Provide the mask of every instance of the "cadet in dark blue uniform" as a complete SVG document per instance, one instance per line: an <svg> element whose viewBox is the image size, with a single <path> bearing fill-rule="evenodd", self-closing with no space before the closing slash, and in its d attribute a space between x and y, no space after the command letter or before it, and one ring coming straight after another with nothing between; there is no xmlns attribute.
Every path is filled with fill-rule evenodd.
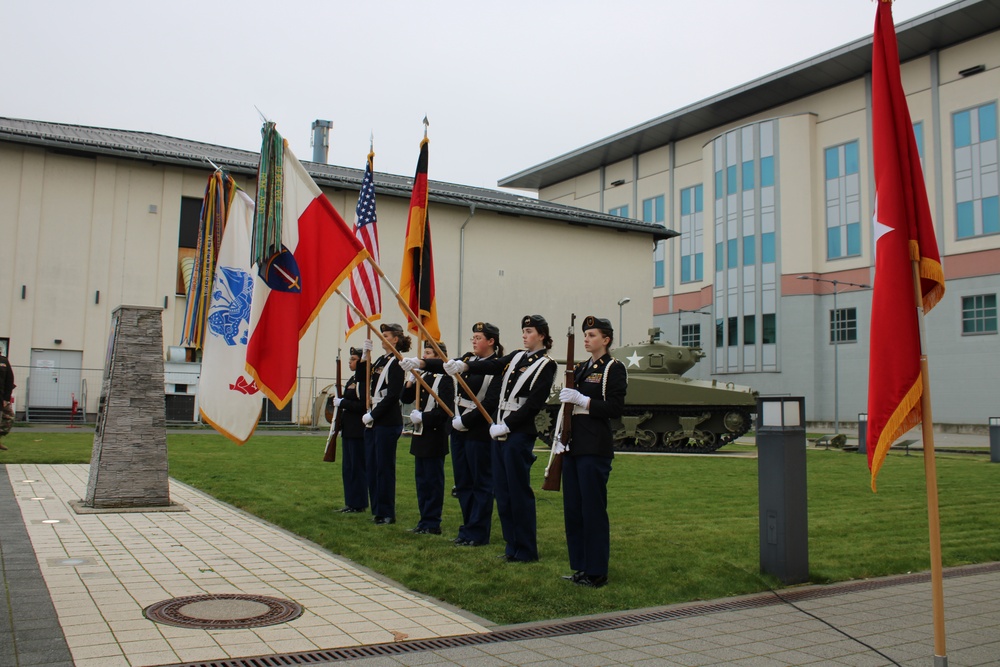
<svg viewBox="0 0 1000 667"><path fill-rule="evenodd" d="M535 416L544 406L550 392L557 365L546 353L553 345L546 320L541 315L529 315L521 320L524 349L499 358L485 360L449 361L444 366L448 373L465 372L496 375L489 392L497 402L495 422L491 427L494 492L506 547L502 558L509 562L529 562L538 560L535 499L530 482L530 470L536 458L532 451L536 437Z"/></svg>
<svg viewBox="0 0 1000 667"><path fill-rule="evenodd" d="M368 508L368 499L364 438L365 429L361 419L366 410L365 387L366 376L357 372L363 351L357 348L350 348L349 367L353 374L344 386L342 398L334 398L334 404L341 412L342 466L345 506L338 511L345 513L360 513Z"/></svg>
<svg viewBox="0 0 1000 667"><path fill-rule="evenodd" d="M445 486L444 462L448 451L448 437L451 427L451 420L436 399L421 387L418 401L410 415L413 430L410 452L415 458L415 477L417 498L420 520L410 533L441 535L441 519ZM454 398L454 380L446 375L415 371L421 374L423 379L445 405L452 405ZM404 404L416 401L417 389L415 379L405 384L401 399ZM424 342L424 358L430 358L437 355L429 341ZM446 346L439 342L440 349L446 354Z"/></svg>
<svg viewBox="0 0 1000 667"><path fill-rule="evenodd" d="M573 404L571 439L563 456L563 490L565 526L570 563L575 574L564 577L577 584L596 588L607 584L610 533L607 509L607 485L614 455L611 420L620 418L623 412L627 386L627 372L623 364L610 356L609 350L613 342L613 331L610 320L589 316L583 321L584 347L592 358L577 365L574 375L575 389L565 388L560 392L560 402Z"/></svg>
<svg viewBox="0 0 1000 667"><path fill-rule="evenodd" d="M490 398L488 389L495 376L466 373L461 376L471 391L472 397L461 386L456 387L455 416L452 421L451 448L456 495L459 501L463 519L454 543L459 546L482 546L490 543L494 501L490 425L475 405L472 396L476 396L488 414L494 414L497 406L495 396ZM495 359L503 354L498 328L489 322L478 322L472 326L472 351L462 356L462 361ZM401 364L408 370L421 367L433 372L443 372L442 360L428 358L423 360L405 359Z"/></svg>
<svg viewBox="0 0 1000 667"><path fill-rule="evenodd" d="M400 401L404 380L404 372L397 362L392 350L386 343L382 343L385 353L372 364L371 381L372 408L362 416L362 421L366 427L365 438L366 462L368 485L374 524L395 524L396 448L402 429L402 417L400 409ZM398 324L381 324L380 330L390 345L400 352L409 351L412 340L403 333L403 327ZM369 352L372 344L370 340L365 340L365 349ZM364 370L365 359L360 367Z"/></svg>

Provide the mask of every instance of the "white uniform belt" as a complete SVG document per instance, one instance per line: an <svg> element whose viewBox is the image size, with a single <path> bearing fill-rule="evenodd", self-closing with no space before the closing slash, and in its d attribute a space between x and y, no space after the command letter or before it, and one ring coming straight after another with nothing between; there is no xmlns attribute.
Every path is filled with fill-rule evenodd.
<svg viewBox="0 0 1000 667"><path fill-rule="evenodd" d="M574 405L572 412L573 415L580 414L589 414L589 408L585 408L578 405Z"/></svg>
<svg viewBox="0 0 1000 667"><path fill-rule="evenodd" d="M499 410L508 412L512 412L516 411L522 407L527 400L524 398L516 397L510 400L500 401L499 406Z"/></svg>
<svg viewBox="0 0 1000 667"><path fill-rule="evenodd" d="M476 404L473 400L461 397L456 398L456 403L459 407L467 409L472 409L476 408Z"/></svg>

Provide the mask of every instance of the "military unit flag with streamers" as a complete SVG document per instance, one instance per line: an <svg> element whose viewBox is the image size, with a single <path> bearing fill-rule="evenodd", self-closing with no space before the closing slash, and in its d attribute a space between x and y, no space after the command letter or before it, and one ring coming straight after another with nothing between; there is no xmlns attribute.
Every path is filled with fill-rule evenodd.
<svg viewBox="0 0 1000 667"><path fill-rule="evenodd" d="M944 296L944 278L911 120L901 82L898 52L890 2L878 2L874 33L872 71L872 131L876 195L873 225L875 241L875 271L872 308L869 377L867 447L872 489L889 448L898 437L921 422L922 407L921 346L914 274L918 274L923 311L928 311Z"/></svg>
<svg viewBox="0 0 1000 667"><path fill-rule="evenodd" d="M356 238L369 254L376 266L379 262L379 246L377 224L375 192L373 177L373 164L374 152L369 152L356 209L354 230ZM369 321L377 321L381 316L381 294L379 278L369 262L361 262L353 270L350 277L350 296L353 303ZM346 339L355 331L365 325L364 321L357 315L353 308L347 307L347 330L344 335Z"/></svg>
<svg viewBox="0 0 1000 667"><path fill-rule="evenodd" d="M246 372L247 349L254 276L250 261L250 235L253 222L254 202L244 191L234 187L234 197L229 208L215 271L204 339L201 372L198 387L199 409L203 420L235 443L242 444L254 433L262 408L262 396L255 382Z"/></svg>
<svg viewBox="0 0 1000 667"><path fill-rule="evenodd" d="M441 339L436 307L431 237L428 213L428 140L425 136L421 143L418 163L412 189L400 281L400 292L412 312L417 315L427 332L436 341ZM408 317L410 332L417 333L419 329L418 324Z"/></svg>
<svg viewBox="0 0 1000 667"><path fill-rule="evenodd" d="M335 289L368 254L353 232L293 154L271 122L264 125L252 246L253 257L258 269L253 293L246 367L263 393L281 410L290 401L296 386L299 341Z"/></svg>

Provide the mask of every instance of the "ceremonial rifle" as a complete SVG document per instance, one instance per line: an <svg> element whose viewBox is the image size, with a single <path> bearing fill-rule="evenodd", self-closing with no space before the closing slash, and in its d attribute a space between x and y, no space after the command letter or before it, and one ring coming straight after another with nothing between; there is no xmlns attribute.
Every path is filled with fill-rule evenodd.
<svg viewBox="0 0 1000 667"><path fill-rule="evenodd" d="M323 460L326 462L336 462L337 437L341 429L342 419L342 408L338 406L335 409L335 415L331 420L331 427L327 442ZM337 398L343 398L342 381L342 370L340 350L338 347L336 370L335 389Z"/></svg>
<svg viewBox="0 0 1000 667"><path fill-rule="evenodd" d="M556 453L556 445L559 441L566 447L570 441L572 433L572 416L573 404L567 403L560 406L559 417L553 431L553 441L548 464L545 470L542 490L551 491L559 491L561 485L562 463L563 453ZM575 314L571 314L571 323L567 333L568 347L566 360L565 383L565 388L575 388L574 348L575 344Z"/></svg>

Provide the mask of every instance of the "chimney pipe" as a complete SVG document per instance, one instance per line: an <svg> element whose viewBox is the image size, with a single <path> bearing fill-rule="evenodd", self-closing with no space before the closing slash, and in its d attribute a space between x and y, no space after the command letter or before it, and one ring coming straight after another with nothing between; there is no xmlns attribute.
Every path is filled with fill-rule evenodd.
<svg viewBox="0 0 1000 667"><path fill-rule="evenodd" d="M326 164L328 160L329 138L329 129L333 126L332 121L316 119L312 124L312 138L311 143L313 150L312 162Z"/></svg>

